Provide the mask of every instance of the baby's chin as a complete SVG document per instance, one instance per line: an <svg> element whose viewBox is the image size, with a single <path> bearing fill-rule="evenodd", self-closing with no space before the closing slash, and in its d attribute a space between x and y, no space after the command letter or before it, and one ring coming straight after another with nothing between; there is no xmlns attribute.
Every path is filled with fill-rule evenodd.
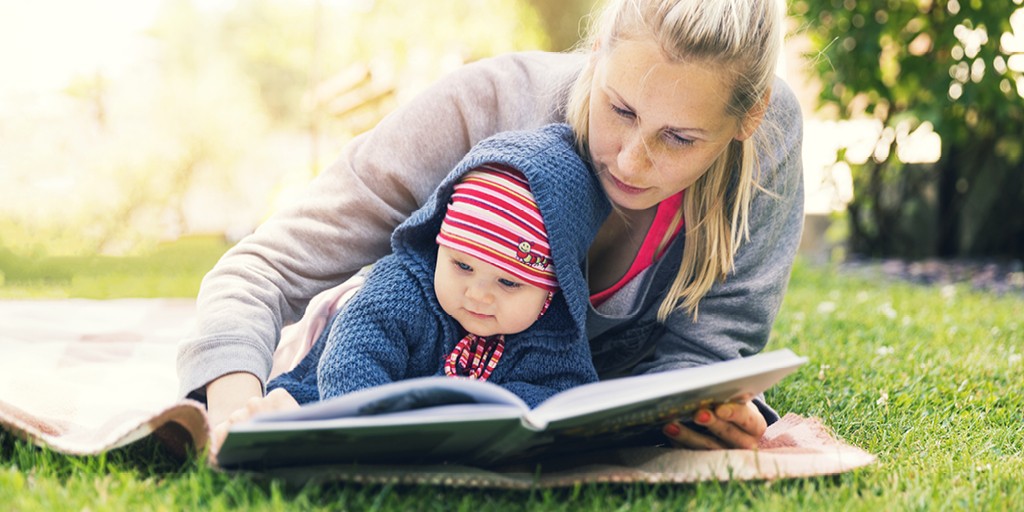
<svg viewBox="0 0 1024 512"><path fill-rule="evenodd" d="M483 317L477 317L467 311L461 310L448 314L459 324L463 331L482 337L489 337L499 335L507 335L518 334L528 329L536 322L512 322L512 324L499 321L497 317L493 316Z"/></svg>
<svg viewBox="0 0 1024 512"><path fill-rule="evenodd" d="M457 320L464 331L480 337L489 337L499 335L504 335L515 334L523 331L508 332L499 325L492 321L488 322L474 321L477 319L472 319L468 321L461 321ZM486 325L488 324L495 324L493 325Z"/></svg>
<svg viewBox="0 0 1024 512"><path fill-rule="evenodd" d="M510 334L501 332L495 329L468 328L466 325L462 324L462 329L467 332L475 335L479 337L489 337L494 336L500 334Z"/></svg>

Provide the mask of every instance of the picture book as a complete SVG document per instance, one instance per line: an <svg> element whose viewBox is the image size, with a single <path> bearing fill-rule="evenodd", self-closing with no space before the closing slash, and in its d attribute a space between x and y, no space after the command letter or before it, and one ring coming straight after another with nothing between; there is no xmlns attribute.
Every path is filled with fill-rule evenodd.
<svg viewBox="0 0 1024 512"><path fill-rule="evenodd" d="M726 402L751 400L807 361L789 350L779 350L703 366L600 381L560 392L532 409L513 393L486 381L438 376L395 382L304 406L296 410L263 415L232 427L217 456L220 467L260 469L328 464L379 464L455 462L483 466L512 461L547 457L584 450L666 441L660 432L662 425L674 419L688 419L697 408Z"/></svg>

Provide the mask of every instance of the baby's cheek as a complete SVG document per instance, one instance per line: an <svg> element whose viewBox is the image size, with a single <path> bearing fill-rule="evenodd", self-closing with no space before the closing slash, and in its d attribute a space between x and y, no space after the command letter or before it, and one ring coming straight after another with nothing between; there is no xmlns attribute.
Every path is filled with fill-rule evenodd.
<svg viewBox="0 0 1024 512"><path fill-rule="evenodd" d="M518 297L516 301L507 305L505 309L504 327L507 332L504 334L513 334L524 331L530 327L538 320L547 298L547 293L539 289L528 291L532 293L524 293L522 297Z"/></svg>

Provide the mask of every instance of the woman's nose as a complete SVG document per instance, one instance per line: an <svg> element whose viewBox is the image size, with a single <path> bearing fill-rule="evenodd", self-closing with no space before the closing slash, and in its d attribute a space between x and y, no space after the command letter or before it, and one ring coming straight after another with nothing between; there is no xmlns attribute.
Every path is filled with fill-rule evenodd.
<svg viewBox="0 0 1024 512"><path fill-rule="evenodd" d="M651 160L648 148L646 142L643 137L639 132L634 132L629 134L624 141L618 156L618 163L619 170L623 177L627 178L645 173L651 166Z"/></svg>

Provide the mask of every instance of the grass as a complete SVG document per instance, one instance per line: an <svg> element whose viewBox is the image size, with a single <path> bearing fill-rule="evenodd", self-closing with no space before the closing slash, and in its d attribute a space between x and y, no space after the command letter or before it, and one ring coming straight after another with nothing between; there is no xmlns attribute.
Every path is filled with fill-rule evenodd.
<svg viewBox="0 0 1024 512"><path fill-rule="evenodd" d="M154 250L143 255L126 257L92 256L65 256L61 257L31 256L16 253L0 245L0 299L27 298L82 298L99 299L129 297L196 297L202 277L230 246L219 237L207 236L195 236L160 245Z"/></svg>
<svg viewBox="0 0 1024 512"><path fill-rule="evenodd" d="M235 510L339 510L490 510L513 509L564 510L949 510L1013 510L1024 501L1024 360L1024 297L987 295L961 286L929 287L838 274L831 269L798 264L770 343L770 348L791 348L812 362L768 392L767 399L778 409L822 418L841 437L879 456L876 465L840 476L766 482L710 482L686 486L595 485L563 490L527 492L477 491L431 487L362 486L353 484L290 486L284 482L215 472L195 458L181 463L164 454L153 440L97 457L67 457L29 445L0 432L0 502L9 510ZM213 264L225 247L216 240L198 239L165 246L150 255L127 259L97 258L27 259L0 252L5 281L0 288L0 298L51 297L193 296L203 272Z"/></svg>

